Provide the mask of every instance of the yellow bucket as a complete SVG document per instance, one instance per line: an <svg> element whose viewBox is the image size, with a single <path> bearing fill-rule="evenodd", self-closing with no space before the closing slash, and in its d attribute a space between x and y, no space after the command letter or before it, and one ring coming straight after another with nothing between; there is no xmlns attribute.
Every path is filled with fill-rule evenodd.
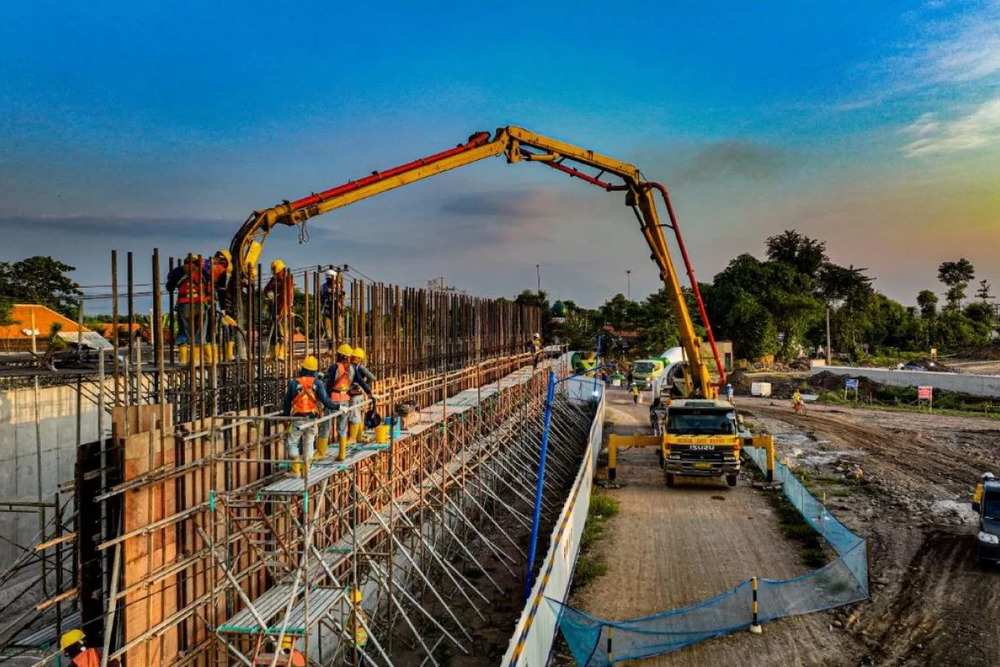
<svg viewBox="0 0 1000 667"><path fill-rule="evenodd" d="M376 426L374 430L375 438L376 443L381 444L385 444L389 443L389 427L383 423L382 425Z"/></svg>

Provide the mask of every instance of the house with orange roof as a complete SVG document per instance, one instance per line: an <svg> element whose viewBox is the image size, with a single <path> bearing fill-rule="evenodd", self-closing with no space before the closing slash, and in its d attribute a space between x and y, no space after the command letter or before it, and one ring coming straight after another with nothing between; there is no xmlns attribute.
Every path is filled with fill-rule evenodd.
<svg viewBox="0 0 1000 667"><path fill-rule="evenodd" d="M10 313L11 324L0 326L0 352L32 352L32 340L35 339L35 350L43 353L48 346L48 340L57 327L58 337L68 342L75 342L81 330L88 344L94 336L101 337L89 329L68 318L45 306L37 304L14 304Z"/></svg>

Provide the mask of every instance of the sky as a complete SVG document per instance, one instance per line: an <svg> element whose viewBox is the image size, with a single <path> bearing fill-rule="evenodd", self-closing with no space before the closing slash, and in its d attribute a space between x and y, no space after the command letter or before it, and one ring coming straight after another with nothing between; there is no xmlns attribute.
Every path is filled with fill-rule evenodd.
<svg viewBox="0 0 1000 667"><path fill-rule="evenodd" d="M78 268L72 276L84 286L110 283L110 249L135 252L137 275L147 281L152 248L167 256L225 248L247 214L455 146L475 132L514 124L631 162L670 189L698 279L709 280L740 252L763 256L765 238L790 228L824 241L833 262L867 268L879 291L911 305L920 289L943 291L935 276L940 262L968 257L981 277L1000 287L1000 0L960 2L485 2L474 5L448 2L120 2L5 2L0 27L0 262L47 254ZM421 286L432 277L481 296L513 295L536 286L536 264L549 295L594 307L620 291L640 299L660 286L649 252L620 193L607 193L533 164L508 164L496 157L312 219L305 244L293 227L273 230L262 255L294 267L348 263L376 280Z"/></svg>

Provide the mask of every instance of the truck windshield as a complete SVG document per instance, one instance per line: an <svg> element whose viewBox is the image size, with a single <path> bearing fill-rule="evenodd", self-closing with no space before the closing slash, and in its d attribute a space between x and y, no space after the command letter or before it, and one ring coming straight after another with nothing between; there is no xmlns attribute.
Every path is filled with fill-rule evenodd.
<svg viewBox="0 0 1000 667"><path fill-rule="evenodd" d="M637 361L634 366L634 372L639 373L647 374L653 372L655 368L655 364L653 362L645 361Z"/></svg>
<svg viewBox="0 0 1000 667"><path fill-rule="evenodd" d="M1000 520L1000 494L990 494L984 498L983 505L983 517L992 520Z"/></svg>
<svg viewBox="0 0 1000 667"><path fill-rule="evenodd" d="M684 411L672 409L668 413L667 433L701 435L729 435L737 433L734 420L729 417L730 412L716 411Z"/></svg>

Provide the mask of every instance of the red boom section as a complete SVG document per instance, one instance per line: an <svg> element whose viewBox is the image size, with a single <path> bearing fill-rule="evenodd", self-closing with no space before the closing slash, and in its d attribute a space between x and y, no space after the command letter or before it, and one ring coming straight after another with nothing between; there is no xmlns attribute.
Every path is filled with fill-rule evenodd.
<svg viewBox="0 0 1000 667"><path fill-rule="evenodd" d="M383 172L374 172L368 176L303 198L290 203L292 210L299 210L307 208L354 190L370 185L377 182L464 152L483 146L490 142L490 134L486 132L480 132L471 136L466 144L461 144L454 148L407 163Z"/></svg>

